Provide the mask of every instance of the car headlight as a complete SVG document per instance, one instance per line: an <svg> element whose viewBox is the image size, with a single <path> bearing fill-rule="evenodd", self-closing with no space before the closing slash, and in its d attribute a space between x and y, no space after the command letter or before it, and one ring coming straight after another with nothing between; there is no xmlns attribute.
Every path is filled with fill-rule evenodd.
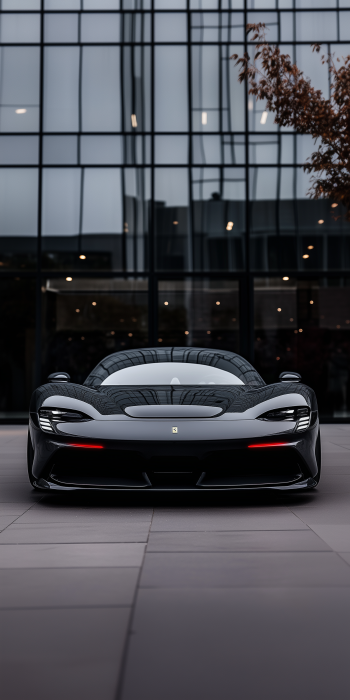
<svg viewBox="0 0 350 700"><path fill-rule="evenodd" d="M283 421L296 422L296 430L299 431L307 429L310 425L311 419L311 412L309 407L292 407L288 408L284 408L272 410L265 413L258 417L259 420L272 421L278 422L279 421Z"/></svg>
<svg viewBox="0 0 350 700"><path fill-rule="evenodd" d="M91 420L93 419L89 416L81 412L68 409L48 408L47 409L41 408L39 411L39 423L40 427L44 432L53 433L56 431L55 429L58 422L83 422Z"/></svg>

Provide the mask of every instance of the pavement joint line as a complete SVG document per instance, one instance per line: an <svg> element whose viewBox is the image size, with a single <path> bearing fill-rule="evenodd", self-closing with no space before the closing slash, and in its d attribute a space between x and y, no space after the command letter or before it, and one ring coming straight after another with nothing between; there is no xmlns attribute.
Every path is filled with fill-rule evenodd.
<svg viewBox="0 0 350 700"><path fill-rule="evenodd" d="M152 511L152 515L149 528L147 542L144 551L137 579L133 598L124 642L123 651L121 657L119 676L117 679L116 696L116 700L122 700L127 662L131 638L131 634L136 610L136 604L139 590L141 589L140 583L146 555L146 551L153 521L154 513L155 509L153 507Z"/></svg>

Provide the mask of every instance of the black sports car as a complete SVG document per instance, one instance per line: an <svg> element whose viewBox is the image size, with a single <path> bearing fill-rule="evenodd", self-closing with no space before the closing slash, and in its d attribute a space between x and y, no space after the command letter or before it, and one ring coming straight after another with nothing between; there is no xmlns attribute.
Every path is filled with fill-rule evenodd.
<svg viewBox="0 0 350 700"><path fill-rule="evenodd" d="M113 353L100 362L82 385L71 383L68 373L57 372L49 376L48 382L34 391L31 399L28 444L28 468L30 481L35 488L44 490L109 489L147 489L158 490L181 489L310 489L317 485L320 477L321 453L317 402L313 390L301 383L299 374L292 372L281 373L279 383L268 385L247 361L235 353L213 349L169 347L144 349Z"/></svg>

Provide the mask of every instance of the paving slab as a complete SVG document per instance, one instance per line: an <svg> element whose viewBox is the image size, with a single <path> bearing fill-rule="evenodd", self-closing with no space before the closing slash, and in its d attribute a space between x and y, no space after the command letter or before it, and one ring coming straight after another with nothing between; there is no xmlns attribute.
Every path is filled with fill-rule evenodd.
<svg viewBox="0 0 350 700"><path fill-rule="evenodd" d="M121 566L130 567L141 567L145 545L137 543L100 543L88 544L20 544L16 545L0 544L0 568L45 568L50 567L54 568L71 567L117 567Z"/></svg>
<svg viewBox="0 0 350 700"><path fill-rule="evenodd" d="M268 509L263 507L249 508L241 508L233 505L232 508L182 508L156 509L152 523L151 531L220 531L251 530L279 530L306 529L305 525L299 518L286 508L277 506Z"/></svg>
<svg viewBox="0 0 350 700"><path fill-rule="evenodd" d="M254 587L309 586L313 587L332 586L350 586L350 569L335 552L303 552L285 553L257 552L235 553L181 553L152 553L146 554L140 583L141 587L193 587L197 588L218 587Z"/></svg>
<svg viewBox="0 0 350 700"><path fill-rule="evenodd" d="M90 700L102 699L115 700L116 688L130 613L128 608L104 609L85 608L62 610L13 610L0 612L1 642L1 692L3 700L18 700L22 698L29 698L37 700L75 700L79 699Z"/></svg>
<svg viewBox="0 0 350 700"><path fill-rule="evenodd" d="M7 527L4 531L0 533L0 544L20 544L27 543L31 544L40 543L80 543L113 542L117 543L138 542L147 542L149 527L149 523L142 524L138 523L109 522L89 523L83 523L79 524L73 523L45 523L44 525L34 524L20 524L16 523Z"/></svg>
<svg viewBox="0 0 350 700"><path fill-rule="evenodd" d="M350 687L348 656L350 617L350 589L324 588L285 588L264 589L140 589L133 623L121 700L191 700L195 698L229 700L253 700L258 697L264 700L328 700L332 698L343 700L349 695Z"/></svg>
<svg viewBox="0 0 350 700"><path fill-rule="evenodd" d="M32 608L69 608L131 606L134 596L139 573L138 567L100 568L90 568L6 569L0 569L0 609L13 608L21 609Z"/></svg>
<svg viewBox="0 0 350 700"><path fill-rule="evenodd" d="M191 552L195 553L202 552L253 552L328 551L332 548L311 530L277 531L245 531L223 532L151 532L147 547L147 553L158 552Z"/></svg>

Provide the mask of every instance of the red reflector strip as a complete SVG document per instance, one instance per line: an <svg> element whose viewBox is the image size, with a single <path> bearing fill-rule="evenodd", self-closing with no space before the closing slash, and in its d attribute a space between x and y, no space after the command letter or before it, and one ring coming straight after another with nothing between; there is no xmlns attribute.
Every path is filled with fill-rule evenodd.
<svg viewBox="0 0 350 700"><path fill-rule="evenodd" d="M98 445L86 444L71 444L68 446L84 448L97 449L103 449L103 446Z"/></svg>
<svg viewBox="0 0 350 700"><path fill-rule="evenodd" d="M248 448L258 448L271 447L284 446L290 444L288 443L265 443L263 444L254 444L248 445Z"/></svg>

